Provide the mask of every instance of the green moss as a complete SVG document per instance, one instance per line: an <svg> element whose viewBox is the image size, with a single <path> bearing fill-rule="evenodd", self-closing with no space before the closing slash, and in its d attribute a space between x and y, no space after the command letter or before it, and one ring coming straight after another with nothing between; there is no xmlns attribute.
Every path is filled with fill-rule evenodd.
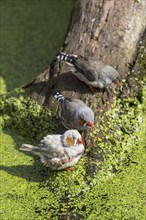
<svg viewBox="0 0 146 220"><path fill-rule="evenodd" d="M146 93L144 88L143 93L142 104L135 98L127 98L116 101L111 111L106 113L106 123L100 122L94 130L91 136L94 141L94 144L91 149L92 155L87 148L84 155L76 166L74 171L52 171L42 165L39 158L19 151L19 148L22 143L38 143L43 136L56 131L57 126L48 109L43 108L26 96L23 91L18 89L11 93L2 95L0 103L1 121L1 190L2 196L1 219L57 219L61 218L76 219L143 219L144 213L144 189L145 175L144 171L145 155L144 147L145 143L145 131L146 121L144 120L145 102L144 97ZM101 155L102 159L99 160L97 156ZM100 138L95 137L100 132Z"/></svg>
<svg viewBox="0 0 146 220"><path fill-rule="evenodd" d="M139 71L138 69L139 77L141 76L141 78L146 77L146 46L145 48L146 42L146 38L144 38L144 40L140 42L139 48L138 61L138 65ZM146 78L145 79L146 81Z"/></svg>

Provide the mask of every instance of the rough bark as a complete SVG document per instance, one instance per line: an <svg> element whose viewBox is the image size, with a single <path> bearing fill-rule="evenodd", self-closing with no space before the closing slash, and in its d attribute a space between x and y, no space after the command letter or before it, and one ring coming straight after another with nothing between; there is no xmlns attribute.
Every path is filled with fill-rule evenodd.
<svg viewBox="0 0 146 220"><path fill-rule="evenodd" d="M126 78L131 67L133 68L136 62L138 51L138 45L140 40L144 38L145 24L145 18L146 4L145 0L102 0L78 0L75 5L73 11L67 36L61 50L68 53L72 53L98 59L116 68L120 73L123 78ZM57 61L52 63L45 71L32 82L24 87L29 89L31 96L41 104L47 104L55 114L57 107L51 95L54 90L58 90L69 96L80 98L83 100L97 112L99 112L98 110L106 108L101 101L102 93L98 91L94 93L82 82L77 79L74 75L70 73L70 69L67 65Z"/></svg>

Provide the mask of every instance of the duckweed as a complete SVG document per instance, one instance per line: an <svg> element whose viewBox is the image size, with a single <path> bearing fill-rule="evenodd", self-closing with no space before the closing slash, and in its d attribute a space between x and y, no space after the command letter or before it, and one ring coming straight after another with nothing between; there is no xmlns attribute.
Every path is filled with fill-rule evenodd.
<svg viewBox="0 0 146 220"><path fill-rule="evenodd" d="M1 219L90 219L144 219L144 197L145 191L144 187L145 177L144 166L145 168L145 128L146 124L145 115L145 98L146 90L143 89L142 103L136 98L126 98L117 100L112 109L105 114L106 120L103 119L94 129L93 133L90 135L93 140L93 145L90 150L86 149L85 153L73 171L52 171L42 165L39 158L19 151L19 148L22 143L38 143L43 136L47 134L55 133L57 129L56 121L52 118L50 110L40 106L25 95L23 90L18 89L10 93L2 95L0 103L1 121L1 192L2 196L1 215ZM96 136L101 133L100 137Z"/></svg>

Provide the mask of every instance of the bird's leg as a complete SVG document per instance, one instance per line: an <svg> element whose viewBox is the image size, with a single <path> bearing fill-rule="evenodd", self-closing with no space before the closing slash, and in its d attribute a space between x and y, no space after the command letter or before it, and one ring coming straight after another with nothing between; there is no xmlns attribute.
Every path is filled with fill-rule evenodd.
<svg viewBox="0 0 146 220"><path fill-rule="evenodd" d="M112 94L112 90L111 92L110 88L106 88L107 95L109 98Z"/></svg>
<svg viewBox="0 0 146 220"><path fill-rule="evenodd" d="M98 89L92 86L88 85L88 86L92 93L98 92L97 91Z"/></svg>
<svg viewBox="0 0 146 220"><path fill-rule="evenodd" d="M89 141L88 142L89 134L89 130L88 129L82 132L82 138L83 142L85 145L86 146L87 146Z"/></svg>
<svg viewBox="0 0 146 220"><path fill-rule="evenodd" d="M89 135L89 130L88 129L84 131L84 136L85 142L87 142Z"/></svg>
<svg viewBox="0 0 146 220"><path fill-rule="evenodd" d="M111 90L110 92L109 88L104 88L103 90L102 101L104 105L108 100L111 94Z"/></svg>

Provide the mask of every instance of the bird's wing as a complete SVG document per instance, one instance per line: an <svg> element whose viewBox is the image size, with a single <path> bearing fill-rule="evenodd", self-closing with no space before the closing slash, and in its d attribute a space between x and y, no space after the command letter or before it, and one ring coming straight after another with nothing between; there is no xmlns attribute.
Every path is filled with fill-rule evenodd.
<svg viewBox="0 0 146 220"><path fill-rule="evenodd" d="M77 57L79 58L74 59L74 62L73 63L77 71L81 73L87 80L91 82L95 81L95 80L97 76L97 72L95 67L95 63L97 62L89 60L82 57Z"/></svg>
<svg viewBox="0 0 146 220"><path fill-rule="evenodd" d="M48 158L46 158L46 166L48 166L52 168L53 169L61 169L62 166L66 166L64 165L67 164L73 159L71 158L67 155L63 156L65 157L59 157L61 158L56 157L48 160Z"/></svg>
<svg viewBox="0 0 146 220"><path fill-rule="evenodd" d="M84 150L84 146L83 145L81 146L77 145L73 148L66 147L65 150L66 154L71 158L73 158L83 154Z"/></svg>
<svg viewBox="0 0 146 220"><path fill-rule="evenodd" d="M76 127L76 125L74 123L75 114L79 109L87 107L81 100L72 98L72 99L69 100L71 101L67 101L65 100L62 104L61 102L61 107L59 115L62 120L63 125L67 128L75 129Z"/></svg>
<svg viewBox="0 0 146 220"><path fill-rule="evenodd" d="M59 116L62 120L62 122L66 128L73 128L74 126L73 127L74 113L75 109L78 107L77 103L74 103L73 99L65 99L64 102L62 102L59 108Z"/></svg>
<svg viewBox="0 0 146 220"><path fill-rule="evenodd" d="M85 106L85 104L82 100L73 98L72 99L70 103L70 105L74 105L74 102L78 107L81 106Z"/></svg>
<svg viewBox="0 0 146 220"><path fill-rule="evenodd" d="M37 155L48 155L48 150L47 149L42 147L40 148L39 146L35 146L28 144L22 144L22 147L21 145L20 150L24 151L31 152Z"/></svg>
<svg viewBox="0 0 146 220"><path fill-rule="evenodd" d="M46 149L46 151L47 151L50 158L55 157L57 157L64 156L65 152L64 154L64 147L62 143L61 136L62 135L47 135L47 136L43 138L38 146L41 149Z"/></svg>
<svg viewBox="0 0 146 220"><path fill-rule="evenodd" d="M72 149L72 148L65 147L65 156L60 158L52 158L52 159L48 161L48 165L53 169L59 169L57 170L68 168L66 167L71 167L76 164L83 153L84 149L84 146L80 147L79 146L77 147L76 145L76 149Z"/></svg>
<svg viewBox="0 0 146 220"><path fill-rule="evenodd" d="M64 102L64 104L66 107L67 108L72 109L72 111L73 111L79 108L80 107L85 107L85 103L81 100L80 99L70 98L71 99L67 102Z"/></svg>

